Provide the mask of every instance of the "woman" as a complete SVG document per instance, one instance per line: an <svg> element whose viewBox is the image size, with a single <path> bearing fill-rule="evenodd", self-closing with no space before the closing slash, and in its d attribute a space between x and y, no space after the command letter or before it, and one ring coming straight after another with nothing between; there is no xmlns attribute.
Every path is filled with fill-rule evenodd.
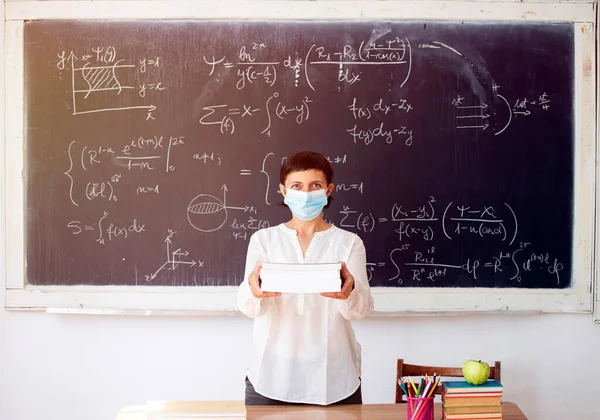
<svg viewBox="0 0 600 420"><path fill-rule="evenodd" d="M258 231L250 238L244 279L238 291L238 306L243 313L254 319L253 347L246 382L246 405L266 405L296 403L326 405L336 403L362 403L361 386L361 348L357 341L350 321L368 316L373 310L373 300L367 279L365 246L356 234L340 229L324 221L322 210L329 206L333 189L333 169L324 155L313 152L299 152L287 157L280 170L280 190L286 204L292 212L292 219L285 223ZM340 292L315 294L284 294L260 291L260 270L262 262L308 263L342 262L342 286Z"/></svg>

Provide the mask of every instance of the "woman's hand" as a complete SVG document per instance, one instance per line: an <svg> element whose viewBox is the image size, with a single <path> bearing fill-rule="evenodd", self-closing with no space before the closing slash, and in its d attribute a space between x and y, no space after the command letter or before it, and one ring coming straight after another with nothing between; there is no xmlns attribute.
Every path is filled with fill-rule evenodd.
<svg viewBox="0 0 600 420"><path fill-rule="evenodd" d="M255 298L265 298L278 296L282 293L276 292L263 292L261 289L261 282L259 274L262 266L262 262L257 262L254 269L249 276L248 281L252 293Z"/></svg>
<svg viewBox="0 0 600 420"><path fill-rule="evenodd" d="M345 262L342 262L341 272L342 286L340 292L331 292L321 293L321 296L337 299L346 300L354 288L354 279L352 275L347 268Z"/></svg>

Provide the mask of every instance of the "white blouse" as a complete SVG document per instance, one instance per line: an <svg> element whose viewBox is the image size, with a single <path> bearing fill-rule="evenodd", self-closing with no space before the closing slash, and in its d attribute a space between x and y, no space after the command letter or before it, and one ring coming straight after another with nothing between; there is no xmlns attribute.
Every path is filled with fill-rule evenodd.
<svg viewBox="0 0 600 420"><path fill-rule="evenodd" d="M257 392L266 397L282 401L326 405L339 401L353 394L360 386L361 366L361 347L357 341L350 321L368 316L373 312L374 304L367 278L365 246L356 234L332 226L327 230L315 233L304 257L295 230L281 224L254 232L249 242L244 280L238 290L238 308L248 316L254 318L253 345L248 377ZM323 297L318 294L289 294L283 293L279 296L261 299L253 297L247 280L257 261L266 262L309 263L327 263L344 261L354 278L355 286L348 299L342 300Z"/></svg>

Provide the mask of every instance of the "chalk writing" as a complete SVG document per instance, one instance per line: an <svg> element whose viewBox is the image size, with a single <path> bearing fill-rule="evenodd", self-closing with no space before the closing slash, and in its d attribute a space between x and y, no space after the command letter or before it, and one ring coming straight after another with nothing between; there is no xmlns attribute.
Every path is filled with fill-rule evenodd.
<svg viewBox="0 0 600 420"><path fill-rule="evenodd" d="M533 98L527 97L520 97L513 100L512 105L507 98L499 93L501 85L493 84L492 89L494 94L506 108L499 109L495 115L490 114L487 103L467 103L465 97L460 95L455 96L451 101L456 110L455 120L457 129L476 130L484 131L490 127L490 118L496 117L500 120L506 120L493 129L495 135L500 135L515 121L519 118L530 117L533 111L538 110L543 112L549 110L551 101L549 94L544 92Z"/></svg>
<svg viewBox="0 0 600 420"><path fill-rule="evenodd" d="M128 63L127 59L118 59L117 49L113 46L99 46L91 48L91 53L85 52L78 57L74 51L63 50L57 53L58 60L55 66L62 71L70 67L72 84L72 105L73 115L77 115L104 112L134 110L142 110L146 112L146 120L155 119L153 112L158 108L153 104L138 104L134 96L127 96L127 92L137 89L138 97L145 98L150 95L146 91L158 93L166 89L162 81L156 80L141 84L137 87L124 81L130 79L130 73L136 70L148 76L148 67L152 66L158 69L160 57L150 60L143 58L138 66ZM104 107L97 107L95 97L108 98Z"/></svg>
<svg viewBox="0 0 600 420"><path fill-rule="evenodd" d="M256 108L250 105L244 104L240 107L231 107L225 104L218 105L214 105L203 107L204 114L199 121L201 125L218 125L222 134L228 133L234 135L236 128L235 120L252 117L258 114L262 118L267 120L263 122L264 129L259 133L270 136L272 125L276 118L282 120L289 118L293 119L297 124L301 124L310 118L310 105L312 101L307 95L298 103L289 105L279 99L279 93L275 92L267 99L263 108Z"/></svg>
<svg viewBox="0 0 600 420"><path fill-rule="evenodd" d="M104 212L95 224L85 224L78 220L72 220L67 223L67 227L73 230L70 232L74 235L78 235L85 231L89 231L96 232L97 236L96 241L100 244L105 245L107 241L111 241L119 238L126 239L132 234L139 234L146 231L145 224L138 223L137 219L133 219L130 224L119 224L111 222L108 220L108 212Z"/></svg>
<svg viewBox="0 0 600 420"><path fill-rule="evenodd" d="M201 194L193 198L187 209L187 215L189 224L196 230L204 232L213 232L222 228L227 221L228 214L228 210L237 210L245 212L251 212L256 213L255 206L227 206L227 187L224 183L221 188L223 199L218 198L212 195L206 194Z"/></svg>
<svg viewBox="0 0 600 420"><path fill-rule="evenodd" d="M34 256L44 254L34 273L84 273L91 267L99 267L101 280L118 284L144 278L147 285L238 285L251 234L290 219L290 211L282 202L280 166L292 151L317 150L335 167L330 204L322 213L328 222L357 234L365 244L368 281L377 286L444 287L565 287L570 284L571 254L566 251L572 230L571 156L573 93L568 81L572 78L572 66L562 64L573 53L571 38L554 37L558 30L535 32L543 27L491 25L485 28L469 23L370 21L354 22L195 22L75 23L40 26L26 40L26 160L28 243L34 244L27 265L36 263ZM63 251L73 259L46 269L45 247ZM507 58L523 67L502 67Z"/></svg>
<svg viewBox="0 0 600 420"><path fill-rule="evenodd" d="M204 268L204 262L200 260L195 260L188 258L189 252L180 248L173 250L172 240L177 232L171 229L168 229L168 234L164 241L166 250L166 260L157 270L150 274L145 274L145 282L150 283L157 277L162 269L172 271L180 267L186 267L189 269L197 267L198 268Z"/></svg>
<svg viewBox="0 0 600 420"><path fill-rule="evenodd" d="M376 126L371 128L361 127L357 124L346 130L351 136L354 143L362 142L366 145L370 144L375 140L381 138L388 144L393 143L394 139L399 137L407 147L413 145L413 131L405 125L399 125L395 127L387 127L383 121ZM396 102L392 103L386 103L381 99L372 105L368 106L362 106L357 104L357 98L353 98L352 102L348 107L354 120L369 120L374 117L385 116L387 114L396 111L403 113L408 113L413 109L412 105L404 99L400 99Z"/></svg>
<svg viewBox="0 0 600 420"><path fill-rule="evenodd" d="M208 162L213 163L220 167L221 163L221 158L220 158L218 153L216 154L213 152L208 153L204 152L202 153L196 153L193 155L193 159L196 160L200 161L205 164Z"/></svg>

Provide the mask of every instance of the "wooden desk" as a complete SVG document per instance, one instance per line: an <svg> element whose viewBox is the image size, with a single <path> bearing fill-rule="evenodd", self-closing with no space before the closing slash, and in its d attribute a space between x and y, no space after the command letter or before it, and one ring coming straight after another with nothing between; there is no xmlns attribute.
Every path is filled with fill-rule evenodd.
<svg viewBox="0 0 600 420"><path fill-rule="evenodd" d="M285 420L407 420L407 408L406 404L364 404L362 405L349 405L324 407L256 406L247 407L247 420L274 420L278 419ZM504 402L503 411L503 420L525 420L527 419L515 403ZM435 420L441 419L441 404L437 403L435 409Z"/></svg>
<svg viewBox="0 0 600 420"><path fill-rule="evenodd" d="M247 420L407 420L406 404L364 404L362 405L346 405L322 407L318 406L247 406ZM162 419L160 413L155 412L152 416L148 416L145 406L123 408L115 420L145 420L149 418ZM515 403L503 402L503 420L528 420ZM192 410L193 405L185 404L191 411L187 413L177 412L188 420L194 420L193 415L199 413ZM441 416L441 404L437 403L435 409L435 420L439 420Z"/></svg>

